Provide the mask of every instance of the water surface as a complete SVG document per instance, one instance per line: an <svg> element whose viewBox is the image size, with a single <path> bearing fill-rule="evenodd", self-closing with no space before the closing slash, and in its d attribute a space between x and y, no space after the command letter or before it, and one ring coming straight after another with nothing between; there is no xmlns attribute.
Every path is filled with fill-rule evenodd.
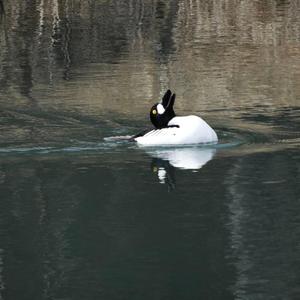
<svg viewBox="0 0 300 300"><path fill-rule="evenodd" d="M149 1L46 1L0 1L0 71L0 299L298 299L300 295L299 277L300 191L300 153L300 4L296 1ZM198 114L217 130L220 144L185 147L157 147L143 148L115 136L129 136L149 127L148 110L163 94L168 87L177 93L175 107L178 115Z"/></svg>

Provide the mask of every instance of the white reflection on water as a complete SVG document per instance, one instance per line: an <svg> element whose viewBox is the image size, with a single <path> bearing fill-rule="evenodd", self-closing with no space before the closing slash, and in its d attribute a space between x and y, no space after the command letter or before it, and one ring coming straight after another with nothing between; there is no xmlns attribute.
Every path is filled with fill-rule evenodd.
<svg viewBox="0 0 300 300"><path fill-rule="evenodd" d="M186 170L197 170L201 168L208 162L213 159L217 149L210 148L188 147L181 147L179 148L150 148L145 149L146 153L153 157L152 166L152 171L156 173L161 184L167 184L173 188L175 187L174 173L173 170L175 168Z"/></svg>
<svg viewBox="0 0 300 300"><path fill-rule="evenodd" d="M167 148L147 150L145 151L151 156L157 158L167 161L173 166L180 169L194 170L202 168L204 165L214 157L216 150L217 149L190 147L186 148Z"/></svg>

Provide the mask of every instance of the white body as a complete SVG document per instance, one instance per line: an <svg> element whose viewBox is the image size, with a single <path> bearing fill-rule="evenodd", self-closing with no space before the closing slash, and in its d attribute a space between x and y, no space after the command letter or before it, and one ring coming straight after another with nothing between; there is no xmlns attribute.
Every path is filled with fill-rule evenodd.
<svg viewBox="0 0 300 300"><path fill-rule="evenodd" d="M142 136L135 139L138 144L147 146L156 145L180 145L189 144L210 143L214 143L218 141L217 135L215 132L204 120L197 116L192 115L190 116L175 117L169 121L168 125L177 125L180 127L172 127L160 129L156 129L149 132Z"/></svg>

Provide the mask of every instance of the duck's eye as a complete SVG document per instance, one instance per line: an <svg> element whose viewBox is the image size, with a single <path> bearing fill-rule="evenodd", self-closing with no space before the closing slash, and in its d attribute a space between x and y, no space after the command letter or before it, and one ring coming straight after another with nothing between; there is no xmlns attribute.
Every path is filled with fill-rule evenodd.
<svg viewBox="0 0 300 300"><path fill-rule="evenodd" d="M152 111L153 116L154 115L158 114L157 113L157 112L154 108Z"/></svg>

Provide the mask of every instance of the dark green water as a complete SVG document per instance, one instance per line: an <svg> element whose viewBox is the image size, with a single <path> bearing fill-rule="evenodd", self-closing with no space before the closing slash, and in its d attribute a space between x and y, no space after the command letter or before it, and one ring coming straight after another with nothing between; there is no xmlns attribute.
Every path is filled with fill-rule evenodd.
<svg viewBox="0 0 300 300"><path fill-rule="evenodd" d="M0 71L0 299L274 299L300 299L300 75L300 6L298 1L157 1L94 1L64 0L0 1ZM202 116L218 133L221 143L213 146L152 148L140 148L135 144L113 138L133 134L149 126L148 110L161 96L168 87L178 94L175 106L178 115L195 114Z"/></svg>

